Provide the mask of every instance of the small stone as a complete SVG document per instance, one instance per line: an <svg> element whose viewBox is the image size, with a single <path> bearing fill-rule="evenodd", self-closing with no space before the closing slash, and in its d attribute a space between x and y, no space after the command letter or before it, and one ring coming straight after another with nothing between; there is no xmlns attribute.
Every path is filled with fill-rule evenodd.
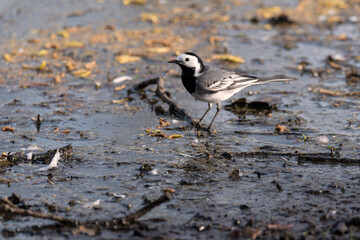
<svg viewBox="0 0 360 240"><path fill-rule="evenodd" d="M344 235L348 230L348 228L344 222L340 222L340 224L339 222L335 230L335 233L339 235Z"/></svg>

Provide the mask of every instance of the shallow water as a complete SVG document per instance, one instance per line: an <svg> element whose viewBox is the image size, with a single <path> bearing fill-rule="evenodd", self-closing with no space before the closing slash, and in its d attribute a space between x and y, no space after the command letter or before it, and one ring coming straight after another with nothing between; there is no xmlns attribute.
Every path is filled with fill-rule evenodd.
<svg viewBox="0 0 360 240"><path fill-rule="evenodd" d="M16 193L37 210L47 211L46 203L59 207L55 213L80 220L103 220L123 216L143 206L143 197L154 199L161 195L160 189L171 188L177 190L171 201L158 207L140 219L148 228L138 230L142 235L133 231L101 231L98 239L158 237L182 239L197 238L220 238L243 228L253 220L253 227L264 230L261 238L277 238L288 235L297 237L311 235L334 234L334 224L346 222L358 213L356 198L359 193L358 165L298 164L296 157L238 157L235 152L253 152L271 147L274 151L311 153L330 152L329 147L334 147L343 157L359 159L359 97L333 97L313 92L311 88L327 88L354 92L359 91L359 85L347 86L343 71L333 71L322 77L314 77L307 74L301 75L295 69L301 60L309 62L311 68L324 68L328 56L342 55L346 58L359 54L353 47L359 45L359 24L339 24L331 31L305 25L285 31L288 35L297 36L296 47L286 50L281 39L284 28L263 29L262 23L255 25L237 15L256 9L259 4L241 1L239 12L228 9L232 1L226 1L220 6L212 1L202 1L195 6L204 13L229 10L231 21L222 23L211 21L188 27L182 21L178 24L165 22L157 25L139 21L140 12L166 13L175 7L191 7L192 1L150 1L144 6L123 6L120 1L55 1L47 2L32 0L20 5L15 2L0 1L1 54L9 52L33 37L31 30L42 28L54 33L66 26L91 26L94 32L108 23L120 29L171 27L184 39L205 29L216 29L216 34L226 37L217 48L227 48L231 54L242 56L247 62L241 65L212 62L220 66L258 76L269 76L282 74L299 78L296 82L278 83L248 88L222 104L226 105L241 97L246 97L248 102L270 98L275 98L279 110L272 112L272 117L248 115L240 117L222 109L214 125L216 132L198 137L195 130L180 130L175 127L188 126L186 122L167 116L161 116L171 122L170 130L161 130L168 135L181 134L184 138L168 139L150 137L145 133L146 128L156 129L160 118L138 94L131 94L132 100L125 105L110 103L115 99L122 99L128 96L126 90L114 91L116 84L106 81L106 71L110 70L112 76L132 75L134 80L126 83L128 88L144 79L165 75L167 88L172 98L194 118L199 118L206 109L206 103L196 101L184 90L178 77L168 73L169 68L180 73L176 66L165 64L172 54L157 55L129 65L119 65L112 60L118 49L103 49L92 45L100 70L96 77L81 79L69 75L58 85L45 78L7 77L7 73L1 73L0 98L0 126L14 126L15 133L0 131L1 152L17 152L34 144L44 151L72 144L76 159L71 162L60 161L59 168L51 171L51 184L47 172L38 171L43 166L25 163L1 169L0 177L17 181L10 184L0 184L1 198ZM48 224L52 221L15 217L9 220L0 220L3 237L14 235L16 239L65 238L72 233L47 230L32 237L25 227ZM202 33L191 48L209 61L213 52L209 52L208 35ZM273 131L279 122L300 135L261 135ZM290 230L272 231L266 228L267 224L294 225ZM348 41L324 41L330 36L344 33L350 37ZM101 199L101 210L83 208L83 202L93 202ZM22 88L21 84L25 81L47 83L47 86ZM145 162L157 171L140 174L139 169ZM240 169L244 176L234 180L228 176L234 169ZM41 114L42 121L39 133L32 119ZM1 69L13 69L23 63L8 64L4 60ZM329 144L321 144L315 140L323 134L329 138ZM273 3L286 7L297 4L286 1L277 1ZM344 239L350 234L359 235L358 229L345 232ZM222 152L231 152L231 159L223 158ZM147 96L153 98L155 93L146 89ZM209 124L214 109L204 121ZM307 41L305 36L315 36L315 40ZM78 16L68 16L77 11L83 12ZM254 134L239 134L234 131L245 131ZM94 88L95 82L102 83L99 89ZM75 206L68 206L71 200L78 202ZM356 61L348 60L347 63L358 65ZM126 107L139 107L135 112ZM116 199L117 195L125 195L124 199ZM61 132L66 129L70 130L69 135ZM255 59L263 59L260 65ZM137 41L132 45L136 46L142 42ZM88 236L76 236L81 239Z"/></svg>

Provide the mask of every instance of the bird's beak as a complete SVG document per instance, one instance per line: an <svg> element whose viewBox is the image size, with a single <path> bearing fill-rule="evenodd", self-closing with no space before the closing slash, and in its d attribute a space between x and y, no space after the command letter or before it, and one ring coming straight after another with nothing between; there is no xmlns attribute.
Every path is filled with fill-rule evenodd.
<svg viewBox="0 0 360 240"><path fill-rule="evenodd" d="M168 61L168 63L177 63L179 62L175 59L173 60Z"/></svg>

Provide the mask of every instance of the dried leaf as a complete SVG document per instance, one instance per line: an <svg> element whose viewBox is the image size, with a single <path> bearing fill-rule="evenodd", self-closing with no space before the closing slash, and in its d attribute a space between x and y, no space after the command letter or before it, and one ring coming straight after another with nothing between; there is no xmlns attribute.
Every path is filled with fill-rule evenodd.
<svg viewBox="0 0 360 240"><path fill-rule="evenodd" d="M3 55L4 60L11 63L14 63L14 56L11 55L6 53L6 54Z"/></svg>
<svg viewBox="0 0 360 240"><path fill-rule="evenodd" d="M60 47L58 43L51 43L49 42L44 44L44 48L48 49L52 48L55 49L59 49Z"/></svg>
<svg viewBox="0 0 360 240"><path fill-rule="evenodd" d="M210 44L213 45L218 42L224 41L225 39L225 37L221 36L211 36L209 39Z"/></svg>
<svg viewBox="0 0 360 240"><path fill-rule="evenodd" d="M156 24L157 23L159 22L159 18L158 15L157 15L153 13L147 13L143 12L141 15L141 20L144 21L151 21L151 22Z"/></svg>
<svg viewBox="0 0 360 240"><path fill-rule="evenodd" d="M278 133L289 132L290 131L287 127L283 125L277 124L275 127L275 131L280 132Z"/></svg>
<svg viewBox="0 0 360 240"><path fill-rule="evenodd" d="M131 4L135 4L144 5L146 4L146 0L123 0L123 4L126 6L130 5Z"/></svg>
<svg viewBox="0 0 360 240"><path fill-rule="evenodd" d="M258 16L259 14L262 18L269 19L273 17L281 14L282 12L281 8L278 6L273 6L275 7L271 7L261 8L257 10Z"/></svg>
<svg viewBox="0 0 360 240"><path fill-rule="evenodd" d="M272 25L270 24L264 24L264 29L267 30L271 30L272 29Z"/></svg>
<svg viewBox="0 0 360 240"><path fill-rule="evenodd" d="M114 88L115 91L119 91L125 88L127 86L125 84Z"/></svg>
<svg viewBox="0 0 360 240"><path fill-rule="evenodd" d="M69 41L71 42L67 42L65 45L65 47L81 48L85 47L84 46L84 43L77 41Z"/></svg>
<svg viewBox="0 0 360 240"><path fill-rule="evenodd" d="M171 123L165 119L164 118L160 118L159 120L159 124L158 128L167 127L171 125Z"/></svg>
<svg viewBox="0 0 360 240"><path fill-rule="evenodd" d="M274 224L271 224L267 225L267 228L271 230L284 230L289 229L293 227L293 224L282 225Z"/></svg>
<svg viewBox="0 0 360 240"><path fill-rule="evenodd" d="M154 137L161 137L165 138L168 136L164 133L159 131L157 132L154 131L153 133L149 134L149 136Z"/></svg>
<svg viewBox="0 0 360 240"><path fill-rule="evenodd" d="M125 55L119 55L121 56L116 56L115 60L121 64L133 62L139 61L141 58L137 56Z"/></svg>
<svg viewBox="0 0 360 240"><path fill-rule="evenodd" d="M47 65L46 61L43 60L39 66L33 66L25 64L22 66L24 69L41 70L44 70L45 69Z"/></svg>
<svg viewBox="0 0 360 240"><path fill-rule="evenodd" d="M95 34L90 37L89 40L90 43L108 43L109 41L108 34L104 33L100 33L102 34Z"/></svg>
<svg viewBox="0 0 360 240"><path fill-rule="evenodd" d="M171 188L165 188L161 189L161 191L166 192L174 193L177 191L175 189Z"/></svg>
<svg viewBox="0 0 360 240"><path fill-rule="evenodd" d="M65 66L68 72L69 72L75 69L74 63L72 62L66 62Z"/></svg>
<svg viewBox="0 0 360 240"><path fill-rule="evenodd" d="M65 75L65 73L61 73L63 74L57 75L54 77L54 82L58 84L59 82L60 84L61 80Z"/></svg>
<svg viewBox="0 0 360 240"><path fill-rule="evenodd" d="M66 32L70 34L82 32L87 32L91 30L91 27L85 26L72 26L74 27L70 27L66 28Z"/></svg>
<svg viewBox="0 0 360 240"><path fill-rule="evenodd" d="M158 47L154 48L146 48L147 51L151 53L166 53L170 51L170 48L168 47Z"/></svg>
<svg viewBox="0 0 360 240"><path fill-rule="evenodd" d="M230 20L230 16L228 15L220 15L222 16L217 16L212 19L219 22L228 22Z"/></svg>
<svg viewBox="0 0 360 240"><path fill-rule="evenodd" d="M70 132L70 130L66 129L67 130L63 130L62 133L67 134L71 133Z"/></svg>
<svg viewBox="0 0 360 240"><path fill-rule="evenodd" d="M40 50L37 54L37 56L43 56L47 54L49 52L45 49Z"/></svg>
<svg viewBox="0 0 360 240"><path fill-rule="evenodd" d="M7 131L14 132L14 128L10 126L4 126L0 129L2 129L2 131Z"/></svg>
<svg viewBox="0 0 360 240"><path fill-rule="evenodd" d="M112 103L117 104L122 104L126 102L130 101L130 98L126 97L126 98L118 100L112 100Z"/></svg>
<svg viewBox="0 0 360 240"><path fill-rule="evenodd" d="M85 64L85 68L89 70L93 69L97 64L96 61L93 61Z"/></svg>
<svg viewBox="0 0 360 240"><path fill-rule="evenodd" d="M76 236L77 235L81 234L85 234L91 237L96 235L97 233L98 235L98 230L93 228L88 228L83 225L81 225L77 228L72 230L72 234Z"/></svg>
<svg viewBox="0 0 360 240"><path fill-rule="evenodd" d="M245 61L242 57L238 56L231 55L225 54L217 54L212 56L212 60L220 60L227 61L235 63L245 63Z"/></svg>
<svg viewBox="0 0 360 240"><path fill-rule="evenodd" d="M183 138L183 135L173 134L168 137L170 139Z"/></svg>
<svg viewBox="0 0 360 240"><path fill-rule="evenodd" d="M62 30L56 33L58 34L56 35L64 37L65 38L69 38L69 34L66 30Z"/></svg>
<svg viewBox="0 0 360 240"><path fill-rule="evenodd" d="M86 69L78 69L80 70L76 70L72 72L73 76L84 78L89 77L91 75L91 71Z"/></svg>

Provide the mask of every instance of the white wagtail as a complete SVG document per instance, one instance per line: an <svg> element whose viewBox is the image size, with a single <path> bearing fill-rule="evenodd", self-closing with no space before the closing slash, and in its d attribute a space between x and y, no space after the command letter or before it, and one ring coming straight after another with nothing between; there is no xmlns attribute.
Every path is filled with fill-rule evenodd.
<svg viewBox="0 0 360 240"><path fill-rule="evenodd" d="M198 127L200 123L212 107L213 102L217 104L217 110L208 128L210 129L221 108L220 102L226 100L244 88L252 85L261 84L274 81L280 81L297 80L293 78L276 77L262 78L246 75L239 74L212 66L205 65L199 56L191 52L186 52L179 55L173 60L172 60L167 63L175 63L179 65L182 70L182 77L181 75L182 82L187 91L196 99L201 101L208 102L208 108L204 114L200 119L195 126Z"/></svg>

